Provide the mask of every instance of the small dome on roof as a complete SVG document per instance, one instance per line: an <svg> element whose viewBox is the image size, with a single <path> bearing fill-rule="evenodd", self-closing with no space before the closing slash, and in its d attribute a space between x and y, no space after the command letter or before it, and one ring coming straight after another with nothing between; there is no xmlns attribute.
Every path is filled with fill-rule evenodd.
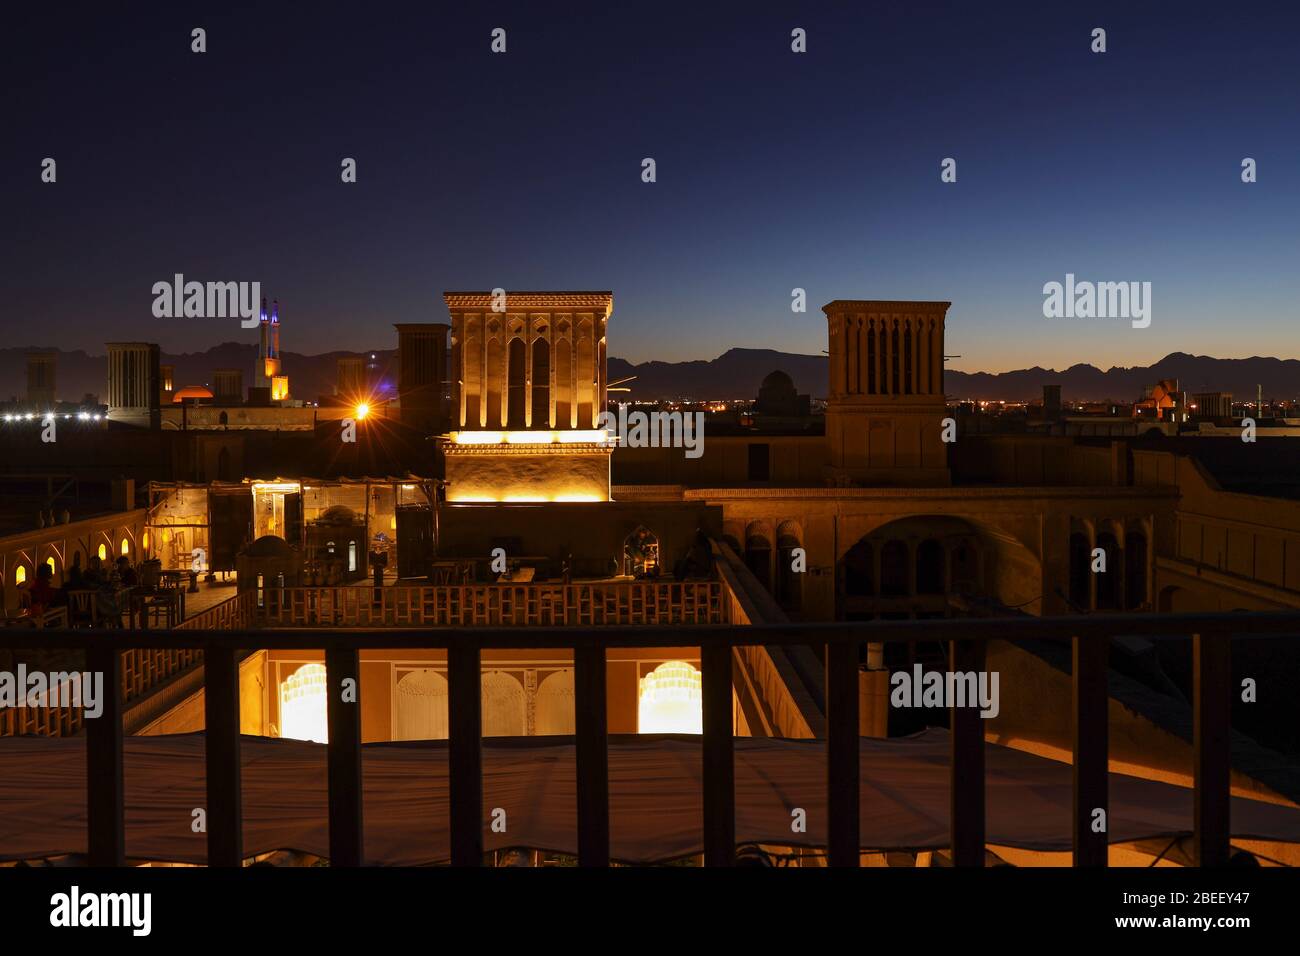
<svg viewBox="0 0 1300 956"><path fill-rule="evenodd" d="M173 393L172 403L181 403L188 399L211 399L215 396L211 390L203 386L195 385L189 385L181 388Z"/></svg>
<svg viewBox="0 0 1300 956"><path fill-rule="evenodd" d="M785 372L781 370L774 370L765 377L761 386L764 389L778 389L791 392L795 391L795 385L791 377Z"/></svg>
<svg viewBox="0 0 1300 956"><path fill-rule="evenodd" d="M264 535L256 540L245 550L245 554L250 557L291 557L294 551L284 539L274 535Z"/></svg>

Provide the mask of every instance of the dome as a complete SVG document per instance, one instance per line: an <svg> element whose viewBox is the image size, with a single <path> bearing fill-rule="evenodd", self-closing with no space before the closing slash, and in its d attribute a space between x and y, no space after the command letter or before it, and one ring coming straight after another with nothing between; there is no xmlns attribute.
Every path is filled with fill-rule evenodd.
<svg viewBox="0 0 1300 956"><path fill-rule="evenodd" d="M323 524L352 524L357 523L357 517L355 511L344 505L335 505L326 509L316 521Z"/></svg>
<svg viewBox="0 0 1300 956"><path fill-rule="evenodd" d="M215 396L211 390L203 386L195 385L190 385L181 388L173 393L172 403L181 403L185 400L190 399L211 399Z"/></svg>
<svg viewBox="0 0 1300 956"><path fill-rule="evenodd" d="M274 557L283 558L292 556L293 550L284 539L274 535L264 535L252 543L243 553L249 557Z"/></svg>
<svg viewBox="0 0 1300 956"><path fill-rule="evenodd" d="M796 388L792 379L788 374L781 370L774 370L765 377L760 387L765 390L770 389L793 393Z"/></svg>

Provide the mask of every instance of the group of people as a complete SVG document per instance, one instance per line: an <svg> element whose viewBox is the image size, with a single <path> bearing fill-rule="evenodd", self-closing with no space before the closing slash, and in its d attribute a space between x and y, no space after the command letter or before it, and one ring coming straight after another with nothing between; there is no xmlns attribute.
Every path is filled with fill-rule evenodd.
<svg viewBox="0 0 1300 956"><path fill-rule="evenodd" d="M123 609L117 606L118 596L122 590L139 584L139 574L125 555L106 565L98 556L90 557L85 570L81 568L81 554L77 553L66 571L63 585L57 588L53 586L53 569L47 564L38 565L35 582L26 590L29 613L39 615L52 608L72 606L72 592L95 592L96 608L102 616L117 617Z"/></svg>

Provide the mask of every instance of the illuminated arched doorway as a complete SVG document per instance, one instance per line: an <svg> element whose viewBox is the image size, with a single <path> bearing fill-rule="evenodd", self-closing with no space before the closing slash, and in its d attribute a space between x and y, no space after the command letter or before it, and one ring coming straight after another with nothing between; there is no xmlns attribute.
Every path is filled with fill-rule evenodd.
<svg viewBox="0 0 1300 956"><path fill-rule="evenodd" d="M689 663L681 661L668 661L659 665L651 672L640 679L638 710L638 733L677 733L702 734L702 684L700 671Z"/></svg>
<svg viewBox="0 0 1300 956"><path fill-rule="evenodd" d="M430 668L409 672L397 682L394 721L394 740L408 740L446 739L449 735L448 683L446 677Z"/></svg>
<svg viewBox="0 0 1300 956"><path fill-rule="evenodd" d="M561 670L548 675L538 686L535 699L535 734L540 735L566 735L575 733L575 696L573 674L572 670Z"/></svg>
<svg viewBox="0 0 1300 956"><path fill-rule="evenodd" d="M299 667L280 684L280 737L324 743L328 741L326 668L321 663L308 663Z"/></svg>
<svg viewBox="0 0 1300 956"><path fill-rule="evenodd" d="M482 674L482 736L525 736L526 706L524 691L518 679L506 672L495 671Z"/></svg>

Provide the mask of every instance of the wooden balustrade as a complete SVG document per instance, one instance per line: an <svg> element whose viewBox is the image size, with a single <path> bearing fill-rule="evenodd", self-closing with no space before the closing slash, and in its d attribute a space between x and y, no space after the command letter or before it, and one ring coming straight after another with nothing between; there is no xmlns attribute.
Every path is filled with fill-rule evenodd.
<svg viewBox="0 0 1300 956"><path fill-rule="evenodd" d="M121 704L127 705L143 697L163 683L202 661L202 652L193 648L177 647L129 648L118 651L120 662L114 671L120 674ZM83 727L82 708L63 702L60 706L24 707L0 709L0 736L24 735L73 736ZM172 630L227 630L252 626L255 597L252 592L245 592L212 607L183 622ZM126 631L107 629L92 631L105 648L120 645ZM27 640L28 645L50 649L53 642L45 639L46 631L39 631L36 638ZM79 670L81 665L68 664L54 669L62 671Z"/></svg>
<svg viewBox="0 0 1300 956"><path fill-rule="evenodd" d="M256 622L265 627L333 626L359 627L580 626L698 624L725 623L728 619L722 582L659 582L625 581L565 584L506 584L411 586L266 587L257 593Z"/></svg>
<svg viewBox="0 0 1300 956"><path fill-rule="evenodd" d="M1075 865L1106 865L1105 836L1092 835L1088 825L1094 807L1103 806L1108 783L1106 649L1112 636L1129 633L1156 640L1192 638L1194 646L1194 853L1201 865L1223 865L1230 853L1230 640L1300 633L1300 613L1130 615L741 626L487 627L461 628L250 630L122 631L114 635L118 643L144 649L181 648L205 653L209 863L236 866L242 861L237 650L242 649L324 650L329 686L356 675L361 649L447 649L451 721L449 745L451 855L454 865L483 864L482 746L480 657L482 649L572 649L576 668L577 822L582 865L609 863L608 761L604 723L607 700L602 665L607 648L701 647L703 708L703 830L706 865L730 865L735 841L733 728L731 714L732 648L743 645L824 645L826 652L828 859L833 865L858 866L859 775L856 676L864 642L941 642L950 648L953 669L978 669L991 640L1053 640L1073 643ZM125 865L121 699L114 695L101 718L87 727L89 863L100 866ZM331 696L328 754L330 852L336 866L364 863L359 702L349 712ZM984 739L974 708L953 707L950 776L952 859L957 866L983 866L985 852ZM48 646L90 651L91 665L116 678L121 659L95 635L80 631L47 632ZM24 639L0 632L0 648L18 648Z"/></svg>

